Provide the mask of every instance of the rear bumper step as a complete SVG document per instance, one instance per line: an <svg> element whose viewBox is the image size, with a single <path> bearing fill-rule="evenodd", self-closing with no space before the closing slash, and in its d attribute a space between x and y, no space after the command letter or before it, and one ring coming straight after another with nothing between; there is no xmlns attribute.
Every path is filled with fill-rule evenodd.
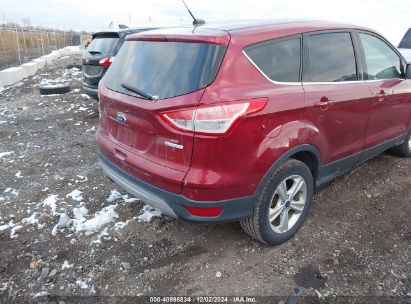
<svg viewBox="0 0 411 304"><path fill-rule="evenodd" d="M145 203L171 217L193 221L207 223L220 223L233 221L251 216L254 207L255 197L245 197L234 199L219 201L196 201L188 199L182 195L167 191L154 186L128 173L114 164L109 160L99 151L98 156L101 167L105 174L113 181L122 188ZM203 208L222 208L221 213L217 216L199 216L191 214L186 207Z"/></svg>

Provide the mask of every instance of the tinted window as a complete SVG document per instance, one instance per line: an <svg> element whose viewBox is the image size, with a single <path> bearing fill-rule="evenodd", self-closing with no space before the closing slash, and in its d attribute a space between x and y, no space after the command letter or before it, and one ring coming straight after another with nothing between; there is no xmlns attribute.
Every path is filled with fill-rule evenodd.
<svg viewBox="0 0 411 304"><path fill-rule="evenodd" d="M316 35L308 36L309 52L309 61L311 73L304 75L304 81L321 82L331 82L350 81L357 80L357 75L355 57L350 33L326 33Z"/></svg>
<svg viewBox="0 0 411 304"><path fill-rule="evenodd" d="M87 49L88 52L98 52L102 54L111 54L114 50L116 46L119 39L118 37L95 37L90 44Z"/></svg>
<svg viewBox="0 0 411 304"><path fill-rule="evenodd" d="M173 97L189 93L200 89L210 84L213 80L220 65L225 50L225 46L214 45L202 43L165 42L149 41L126 41L116 57L104 78L104 82L106 87L115 91L130 95L136 94L124 88L121 84L126 84L157 97L161 99Z"/></svg>
<svg viewBox="0 0 411 304"><path fill-rule="evenodd" d="M292 39L279 41L251 46L246 48L245 52L259 69L269 78L274 81L283 82L296 82L300 81L300 61L301 43L299 38L294 38Z"/></svg>
<svg viewBox="0 0 411 304"><path fill-rule="evenodd" d="M367 79L392 79L401 77L401 60L399 56L392 50L390 46L377 37L370 35L361 33L359 35L361 39L364 51L365 58L366 64L367 75Z"/></svg>
<svg viewBox="0 0 411 304"><path fill-rule="evenodd" d="M408 30L403 39L401 42L400 46L398 47L403 48L410 48L411 50L411 30Z"/></svg>

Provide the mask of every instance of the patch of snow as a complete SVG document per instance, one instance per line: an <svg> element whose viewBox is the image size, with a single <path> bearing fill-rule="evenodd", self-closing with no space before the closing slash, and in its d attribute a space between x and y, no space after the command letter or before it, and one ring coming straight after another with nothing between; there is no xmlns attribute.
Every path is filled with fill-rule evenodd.
<svg viewBox="0 0 411 304"><path fill-rule="evenodd" d="M88 110L88 108L84 107L79 107L79 109L78 110L83 112ZM84 95L83 93L82 95Z"/></svg>
<svg viewBox="0 0 411 304"><path fill-rule="evenodd" d="M18 178L22 178L21 171L19 171L14 175Z"/></svg>
<svg viewBox="0 0 411 304"><path fill-rule="evenodd" d="M34 298L43 297L48 295L48 292L44 291L40 291L42 292L39 292L33 295Z"/></svg>
<svg viewBox="0 0 411 304"><path fill-rule="evenodd" d="M51 208L52 210L53 215L57 215L58 213L56 211L57 207L56 203L58 198L58 195L50 195L50 196L46 198L43 202L43 206L47 206Z"/></svg>
<svg viewBox="0 0 411 304"><path fill-rule="evenodd" d="M14 151L9 151L11 152L0 152L0 158L2 158L6 156L10 155L14 153Z"/></svg>
<svg viewBox="0 0 411 304"><path fill-rule="evenodd" d="M110 205L97 212L94 217L90 219L85 221L81 220L73 220L73 227L76 232L85 232L86 235L89 235L100 230L104 226L109 223L112 222L119 217L118 213L115 210L118 205L116 204L114 205Z"/></svg>
<svg viewBox="0 0 411 304"><path fill-rule="evenodd" d="M111 190L111 192L110 196L105 200L109 203L113 203L113 202L122 198L122 195L116 190Z"/></svg>
<svg viewBox="0 0 411 304"><path fill-rule="evenodd" d="M88 178L86 176L78 175L76 176L81 180L77 181L79 180L76 180L76 184L78 182L82 183L88 181Z"/></svg>
<svg viewBox="0 0 411 304"><path fill-rule="evenodd" d="M0 227L0 231L4 231L5 230L13 227L17 225L12 221L14 220L12 220L7 224L1 225Z"/></svg>
<svg viewBox="0 0 411 304"><path fill-rule="evenodd" d="M127 195L123 195L122 197L126 204L127 203L132 203L137 201L141 201L138 199L133 197L129 198L130 197L126 194Z"/></svg>
<svg viewBox="0 0 411 304"><path fill-rule="evenodd" d="M101 238L103 238L105 240L110 240L111 238L108 232L108 230L106 226L100 233L97 237L97 239L91 242L94 244L101 244Z"/></svg>
<svg viewBox="0 0 411 304"><path fill-rule="evenodd" d="M53 236L55 236L57 234L58 228L58 224L56 224L53 228L51 234Z"/></svg>
<svg viewBox="0 0 411 304"><path fill-rule="evenodd" d="M124 228L126 226L133 220L137 219L137 217L133 217L133 218L128 220L124 222L119 222L115 223L114 227L116 231L120 230Z"/></svg>
<svg viewBox="0 0 411 304"><path fill-rule="evenodd" d="M38 217L40 214L37 212L33 212L30 217L24 218L22 219L21 223L27 225L33 225L37 224L38 229L40 229L44 228L45 225L38 222L39 218L35 218Z"/></svg>
<svg viewBox="0 0 411 304"><path fill-rule="evenodd" d="M71 264L66 260L65 260L61 268L63 270L72 268L74 265L75 264Z"/></svg>
<svg viewBox="0 0 411 304"><path fill-rule="evenodd" d="M11 229L10 238L14 239L18 237L17 231L21 229L22 228L24 227L21 225L17 225L15 226Z"/></svg>
<svg viewBox="0 0 411 304"><path fill-rule="evenodd" d="M77 285L82 289L88 289L89 287L86 281L84 280L78 279L76 282Z"/></svg>
<svg viewBox="0 0 411 304"><path fill-rule="evenodd" d="M80 202L83 201L82 191L80 191L77 189L74 190L70 193L66 195L66 199L67 198L71 197L73 200Z"/></svg>
<svg viewBox="0 0 411 304"><path fill-rule="evenodd" d="M136 218L140 221L145 222L150 222L153 217L161 217L162 214L160 210L155 209L148 205L145 205L141 211L140 210L140 215Z"/></svg>
<svg viewBox="0 0 411 304"><path fill-rule="evenodd" d="M10 188L6 188L8 189L4 190L4 193L9 193L14 196L15 196L15 197L19 195L19 193L16 189Z"/></svg>
<svg viewBox="0 0 411 304"><path fill-rule="evenodd" d="M90 97L89 96L85 94L81 94L81 97L88 99L90 99Z"/></svg>
<svg viewBox="0 0 411 304"><path fill-rule="evenodd" d="M94 125L93 127L85 131L87 132L85 133L95 131L96 129L96 128Z"/></svg>
<svg viewBox="0 0 411 304"><path fill-rule="evenodd" d="M88 209L86 207L82 206L78 208L73 208L73 212L75 219L80 220L84 218L85 218L85 217L88 213Z"/></svg>

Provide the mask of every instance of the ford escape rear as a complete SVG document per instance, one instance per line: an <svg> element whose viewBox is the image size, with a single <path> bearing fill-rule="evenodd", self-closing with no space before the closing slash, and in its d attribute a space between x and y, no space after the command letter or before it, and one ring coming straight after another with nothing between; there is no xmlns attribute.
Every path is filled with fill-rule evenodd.
<svg viewBox="0 0 411 304"><path fill-rule="evenodd" d="M368 29L347 25L300 21L296 22L264 22L220 24L152 31L129 36L99 87L101 118L97 135L98 155L104 172L115 182L138 198L169 215L188 220L203 222L223 222L239 220L244 230L253 237L267 244L279 244L291 238L301 226L308 213L315 187L326 182L383 151L393 147L403 156L411 156L410 122L411 106L411 86L407 76L410 71L401 55L382 37Z"/></svg>

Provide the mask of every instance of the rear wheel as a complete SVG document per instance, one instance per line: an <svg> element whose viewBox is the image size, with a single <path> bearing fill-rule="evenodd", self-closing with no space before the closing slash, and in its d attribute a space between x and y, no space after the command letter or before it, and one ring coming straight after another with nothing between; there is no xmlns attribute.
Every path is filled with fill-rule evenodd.
<svg viewBox="0 0 411 304"><path fill-rule="evenodd" d="M301 161L290 159L283 163L269 178L263 188L257 200L252 216L248 218L241 220L240 223L244 231L254 238L269 245L278 245L290 239L298 230L302 225L307 215L312 202L313 190L313 178L310 169Z"/></svg>
<svg viewBox="0 0 411 304"><path fill-rule="evenodd" d="M392 152L397 155L404 157L411 157L411 130L410 130L407 135L403 143L400 145L392 149Z"/></svg>

